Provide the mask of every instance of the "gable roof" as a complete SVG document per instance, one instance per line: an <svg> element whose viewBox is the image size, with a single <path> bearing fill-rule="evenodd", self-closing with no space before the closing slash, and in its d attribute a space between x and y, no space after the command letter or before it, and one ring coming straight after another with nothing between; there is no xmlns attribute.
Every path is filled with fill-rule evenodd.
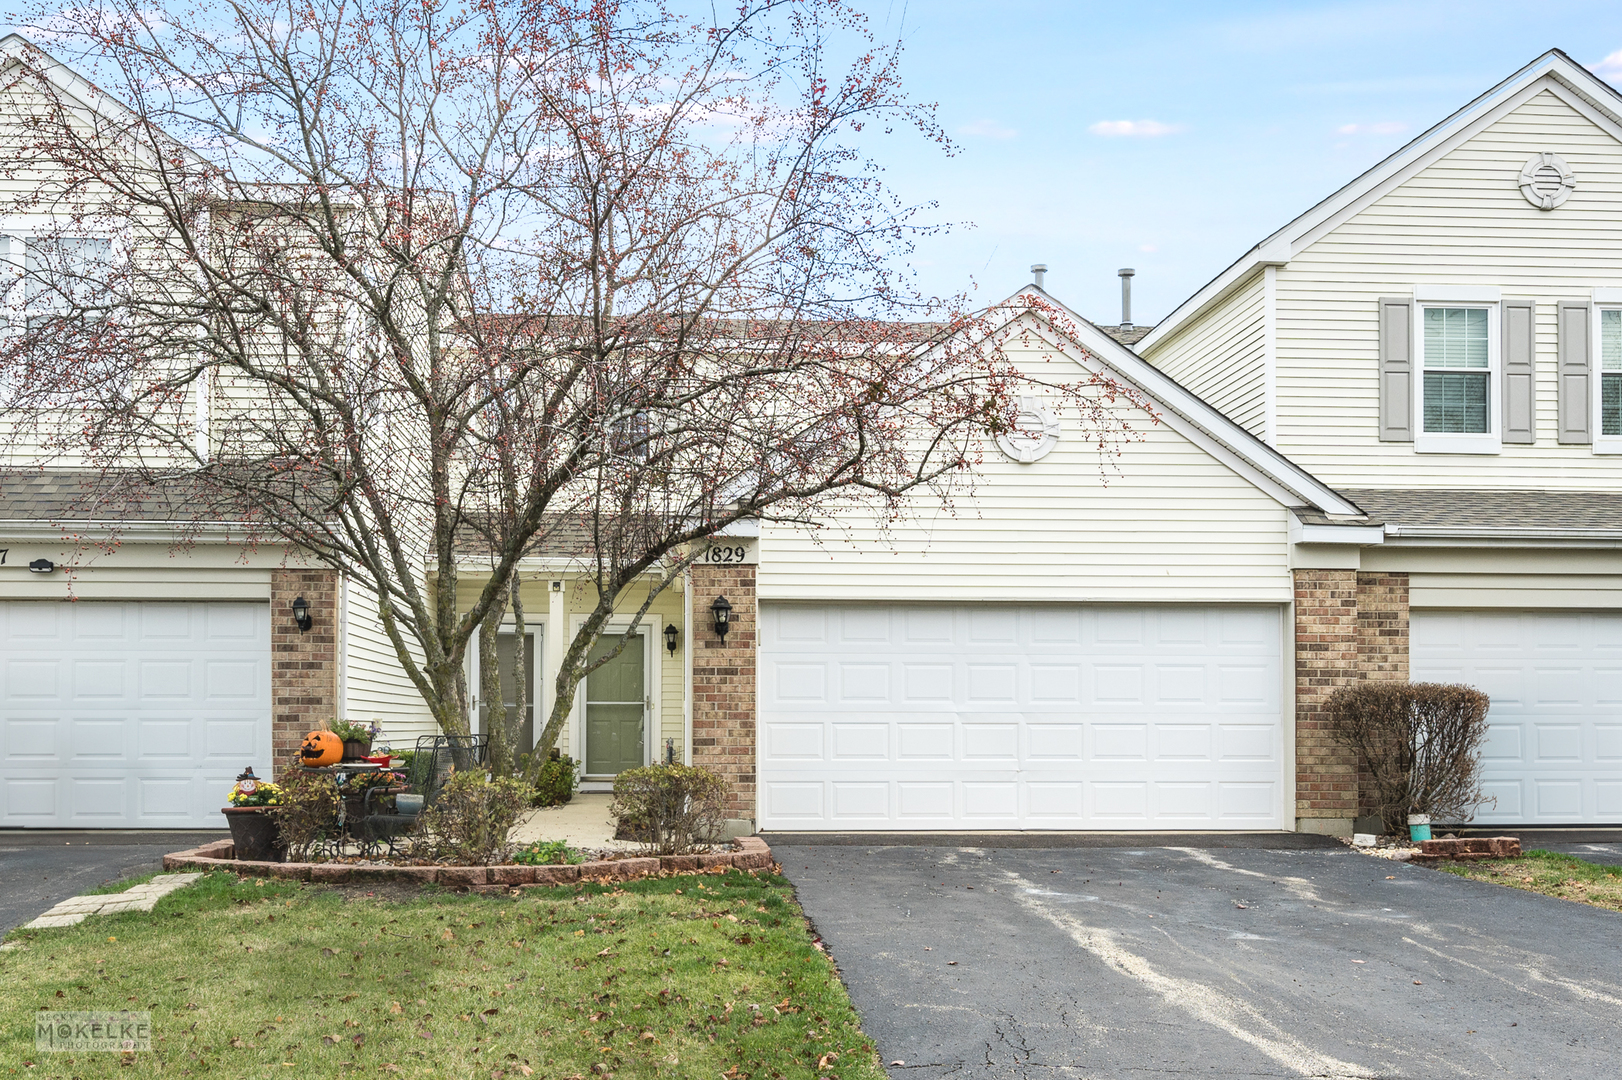
<svg viewBox="0 0 1622 1080"><path fill-rule="evenodd" d="M1180 305L1137 344L1146 350L1175 333L1182 324L1226 297L1264 267L1286 265L1292 257L1393 189L1540 92L1549 90L1622 142L1622 94L1559 49L1551 49L1440 121L1347 184L1263 239Z"/></svg>
<svg viewBox="0 0 1622 1080"><path fill-rule="evenodd" d="M34 69L48 84L52 92L89 113L126 127L139 125L141 119L133 109L98 87L30 40L17 33L9 33L0 39L0 71L16 65ZM195 165L207 162L197 151L159 129L154 129L155 137L167 142L169 149L183 155Z"/></svg>
<svg viewBox="0 0 1622 1080"><path fill-rule="evenodd" d="M1363 517L1363 512L1356 504L1271 447L1210 404L1040 288L1031 283L998 306L1001 328L1020 318L1031 317L1037 333L1049 347L1087 368L1106 367L1109 373L1143 393L1160 410L1162 423L1197 445L1288 508L1314 508L1334 518ZM1036 295L1072 322L1073 328L1059 328L1030 302Z"/></svg>

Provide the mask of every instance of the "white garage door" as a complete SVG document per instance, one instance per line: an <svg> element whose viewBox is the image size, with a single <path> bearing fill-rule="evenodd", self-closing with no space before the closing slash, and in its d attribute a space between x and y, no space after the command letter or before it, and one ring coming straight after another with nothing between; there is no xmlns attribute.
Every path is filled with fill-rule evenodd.
<svg viewBox="0 0 1622 1080"><path fill-rule="evenodd" d="M1489 732L1483 751L1485 793L1497 798L1496 806L1483 809L1475 818L1481 824L1622 824L1622 614L1553 612L1417 612L1411 614L1411 677L1417 681L1457 682L1475 686L1490 695Z"/></svg>
<svg viewBox="0 0 1622 1080"><path fill-rule="evenodd" d="M12 602L0 603L0 733L0 825L87 828L224 828L223 807L234 777L250 763L264 777L271 764L270 630L268 605L245 603Z"/></svg>
<svg viewBox="0 0 1622 1080"><path fill-rule="evenodd" d="M780 830L1079 829L1275 829L1284 824L1280 611L1274 608L1050 606L924 606L763 604L759 746L760 826Z"/></svg>

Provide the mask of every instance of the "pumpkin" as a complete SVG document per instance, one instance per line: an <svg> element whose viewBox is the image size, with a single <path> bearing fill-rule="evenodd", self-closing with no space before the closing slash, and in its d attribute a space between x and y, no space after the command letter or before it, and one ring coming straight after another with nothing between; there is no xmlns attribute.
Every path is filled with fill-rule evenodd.
<svg viewBox="0 0 1622 1080"><path fill-rule="evenodd" d="M305 738L301 746L300 757L303 764L307 767L318 767L336 764L343 759L344 742L332 731L320 730L311 732Z"/></svg>

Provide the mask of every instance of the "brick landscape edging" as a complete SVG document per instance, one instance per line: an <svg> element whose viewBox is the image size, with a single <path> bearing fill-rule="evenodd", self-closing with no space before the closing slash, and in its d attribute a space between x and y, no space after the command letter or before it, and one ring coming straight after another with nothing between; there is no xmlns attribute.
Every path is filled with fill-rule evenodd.
<svg viewBox="0 0 1622 1080"><path fill-rule="evenodd" d="M1467 861L1514 858L1522 855L1520 839L1513 836L1449 839L1435 839L1422 842L1420 851L1412 855L1409 861L1417 865L1435 865L1445 860L1454 861Z"/></svg>
<svg viewBox="0 0 1622 1080"><path fill-rule="evenodd" d="M671 873L702 873L723 868L754 870L769 868L774 862L769 846L757 836L735 838L733 852L592 861L578 864L541 866L509 865L482 867L359 865L343 863L280 863L234 859L234 842L224 840L163 856L164 869L227 870L240 874L332 884L377 883L428 884L491 891L532 886L570 884L579 881L620 881Z"/></svg>

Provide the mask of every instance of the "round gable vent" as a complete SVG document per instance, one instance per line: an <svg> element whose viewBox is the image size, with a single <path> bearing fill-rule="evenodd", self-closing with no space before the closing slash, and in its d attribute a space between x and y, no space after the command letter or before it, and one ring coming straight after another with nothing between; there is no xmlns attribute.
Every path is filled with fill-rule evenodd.
<svg viewBox="0 0 1622 1080"><path fill-rule="evenodd" d="M1005 455L1014 461L1024 464L1033 463L1051 452L1058 440L1062 427L1057 416L1044 406L1040 398L1035 396L1022 396L1019 403L1020 407L1013 430L998 435L995 442Z"/></svg>
<svg viewBox="0 0 1622 1080"><path fill-rule="evenodd" d="M1562 158L1552 153L1545 152L1529 159L1519 173L1519 187L1525 198L1533 205L1543 210L1551 210L1560 205L1567 199L1575 188L1574 174Z"/></svg>

